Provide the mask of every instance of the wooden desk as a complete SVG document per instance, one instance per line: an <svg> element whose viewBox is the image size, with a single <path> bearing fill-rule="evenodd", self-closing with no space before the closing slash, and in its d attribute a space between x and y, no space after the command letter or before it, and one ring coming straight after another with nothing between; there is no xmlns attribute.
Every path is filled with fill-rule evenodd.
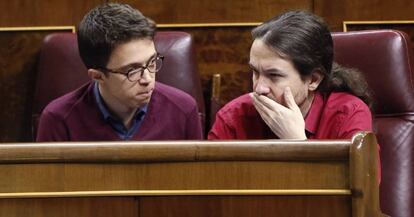
<svg viewBox="0 0 414 217"><path fill-rule="evenodd" d="M215 142L201 141L149 142L57 143L4 144L0 146L0 216L11 217L103 216L141 217L164 216L226 216L242 217L265 216L287 216L291 217L316 216L320 217L329 216L380 216L379 210L377 178L377 153L375 136L370 133L360 133L351 140L320 141L306 141L263 140L257 141L219 141Z"/></svg>

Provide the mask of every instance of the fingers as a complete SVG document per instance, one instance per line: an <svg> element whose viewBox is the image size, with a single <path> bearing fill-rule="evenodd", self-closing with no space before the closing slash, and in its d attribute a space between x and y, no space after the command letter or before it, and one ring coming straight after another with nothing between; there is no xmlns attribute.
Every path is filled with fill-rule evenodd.
<svg viewBox="0 0 414 217"><path fill-rule="evenodd" d="M280 104L266 96L255 94L257 93L251 93L250 95L254 103L260 104L267 108L271 110L275 110L286 109L283 105Z"/></svg>
<svg viewBox="0 0 414 217"><path fill-rule="evenodd" d="M258 100L256 96L253 96L253 94L250 94L254 103L253 104L255 108L264 122L269 126L271 125L272 118L271 118L270 114L272 114L270 110L261 103Z"/></svg>
<svg viewBox="0 0 414 217"><path fill-rule="evenodd" d="M293 110L298 110L298 109L300 110L297 104L296 103L292 93L290 87L285 87L284 93L284 97L287 107Z"/></svg>
<svg viewBox="0 0 414 217"><path fill-rule="evenodd" d="M266 115L270 113L271 112L270 108L263 103L262 103L257 94L255 94L251 93L250 95L253 101L253 104L258 112L262 115Z"/></svg>

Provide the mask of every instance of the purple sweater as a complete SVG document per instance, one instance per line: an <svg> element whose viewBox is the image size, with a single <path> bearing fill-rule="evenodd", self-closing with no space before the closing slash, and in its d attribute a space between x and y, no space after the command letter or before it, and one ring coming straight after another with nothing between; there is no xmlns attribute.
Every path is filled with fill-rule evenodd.
<svg viewBox="0 0 414 217"><path fill-rule="evenodd" d="M121 140L116 132L104 119L97 105L93 91L93 82L90 82L76 90L54 100L44 109L40 118L39 126L36 140L39 142L48 141L108 141ZM132 136L131 140L169 140L202 139L202 132L196 102L191 96L177 89L157 82L149 104L147 112L143 121L137 132Z"/></svg>

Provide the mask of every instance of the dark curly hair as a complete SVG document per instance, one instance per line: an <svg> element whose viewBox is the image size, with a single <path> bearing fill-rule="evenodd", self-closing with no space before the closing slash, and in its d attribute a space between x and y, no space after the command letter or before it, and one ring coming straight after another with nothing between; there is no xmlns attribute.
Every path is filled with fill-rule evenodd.
<svg viewBox="0 0 414 217"><path fill-rule="evenodd" d="M372 94L362 74L358 70L343 67L333 62L333 42L331 34L326 24L323 19L309 12L303 11L289 11L269 20L252 30L252 35L253 39L260 39L268 46L280 55L291 60L294 66L303 77L310 75L314 70L318 70L325 76L317 89L326 96L333 92L348 92L358 97L366 103L372 109L373 100L372 99Z"/></svg>

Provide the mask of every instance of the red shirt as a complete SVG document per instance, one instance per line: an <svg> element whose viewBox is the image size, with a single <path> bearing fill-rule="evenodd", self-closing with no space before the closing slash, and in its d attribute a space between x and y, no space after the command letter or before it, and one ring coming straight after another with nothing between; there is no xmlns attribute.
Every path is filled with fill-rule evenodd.
<svg viewBox="0 0 414 217"><path fill-rule="evenodd" d="M342 92L336 92L330 94L325 100L320 93L316 94L308 114L305 119L305 128L308 139L350 139L357 131L372 131L372 116L369 107L360 99L348 93ZM278 138L270 129L261 118L259 114L256 110L249 95L246 94L235 99L227 104L217 113L215 122L211 130L208 135L208 139L212 140L217 139L276 139Z"/></svg>
<svg viewBox="0 0 414 217"><path fill-rule="evenodd" d="M316 94L308 114L305 119L305 128L308 139L350 139L353 135L359 131L372 131L372 116L369 107L360 99L348 93L342 92L336 92L330 94L325 100L320 93ZM223 139L276 139L278 138L265 123L257 112L249 95L245 94L233 100L227 104L217 113L215 122L211 130L208 135L208 140ZM378 162L378 183L380 183L381 177L381 171L380 160ZM378 149L378 160L379 160L379 145L377 145Z"/></svg>

